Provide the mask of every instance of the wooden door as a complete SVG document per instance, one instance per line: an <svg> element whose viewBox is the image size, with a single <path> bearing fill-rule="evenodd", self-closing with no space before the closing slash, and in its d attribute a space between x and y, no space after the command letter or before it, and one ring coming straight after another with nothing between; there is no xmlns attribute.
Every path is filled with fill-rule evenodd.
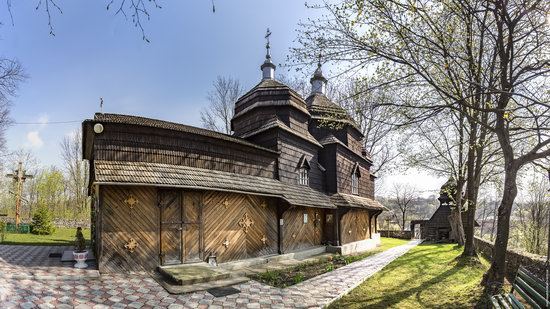
<svg viewBox="0 0 550 309"><path fill-rule="evenodd" d="M177 190L160 190L159 193L160 223L160 255L161 265L166 265L179 264L183 262L182 256L183 248L183 224L182 201L181 191Z"/></svg>
<svg viewBox="0 0 550 309"><path fill-rule="evenodd" d="M325 242L328 244L332 245L336 245L335 228L335 216L333 211L329 210L328 209L325 213L324 218L324 226Z"/></svg>
<svg viewBox="0 0 550 309"><path fill-rule="evenodd" d="M184 262L193 262L201 260L200 231L200 224L202 216L201 211L200 197L198 194L190 193L184 195L183 212L183 227L184 233L183 237L184 245L184 249L183 256Z"/></svg>

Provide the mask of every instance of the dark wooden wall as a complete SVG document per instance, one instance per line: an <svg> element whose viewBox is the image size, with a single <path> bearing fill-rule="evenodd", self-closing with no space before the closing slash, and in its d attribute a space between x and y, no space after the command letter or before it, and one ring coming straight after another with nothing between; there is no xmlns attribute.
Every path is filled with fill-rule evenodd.
<svg viewBox="0 0 550 309"><path fill-rule="evenodd" d="M278 249L277 234L276 201L272 199L248 195L209 191L204 194L203 200L204 220L205 256L215 251L218 262L224 262L267 255L276 254ZM247 232L239 225L239 221L244 218L246 213L253 223L249 228ZM223 245L227 239L228 243L227 247ZM265 245L262 239L265 235Z"/></svg>
<svg viewBox="0 0 550 309"><path fill-rule="evenodd" d="M243 174L274 178L276 170L276 162L277 154L214 138L210 138L183 132L122 124L104 123L105 131L95 136L94 145L94 160L106 160L163 163L168 164L181 165Z"/></svg>
<svg viewBox="0 0 550 309"><path fill-rule="evenodd" d="M159 256L159 212L156 206L157 200L157 188L149 187L107 186L100 186L100 193L101 198L100 207L100 254L98 258L100 272L152 271L158 266ZM124 202L131 193L138 201L132 209ZM130 252L125 246L132 238L138 243L134 252Z"/></svg>
<svg viewBox="0 0 550 309"><path fill-rule="evenodd" d="M287 132L281 131L278 132L279 150L280 152L278 164L279 170L278 169L279 178L282 182L299 185L299 172L298 165L302 156L305 155L309 162L311 168L309 172L309 187L322 192L325 190L324 181L324 174L320 169L318 165L318 147L306 141Z"/></svg>
<svg viewBox="0 0 550 309"><path fill-rule="evenodd" d="M370 217L371 215L368 210L358 209L352 209L342 216L341 221L340 230L341 240L342 244L344 244L367 239L371 239L371 234L369 228L371 222Z"/></svg>
<svg viewBox="0 0 550 309"><path fill-rule="evenodd" d="M322 220L323 210L303 207L293 207L285 212L283 215L284 226L283 224L283 249L285 253L297 250L310 248L322 244L323 235L322 224ZM304 224L303 220L304 214L308 214L308 222Z"/></svg>
<svg viewBox="0 0 550 309"><path fill-rule="evenodd" d="M287 125L293 130L303 135L309 134L308 133L308 124L310 116L306 114L302 111L295 109L290 109L289 112L288 124Z"/></svg>
<svg viewBox="0 0 550 309"><path fill-rule="evenodd" d="M273 106L259 108L253 112L247 113L238 118L238 121L233 121L233 128L235 136L242 136L256 130L261 127L267 123L275 121L277 118L277 109Z"/></svg>
<svg viewBox="0 0 550 309"><path fill-rule="evenodd" d="M359 163L359 167L361 176L359 179L359 196L367 197L374 199L374 179L370 176L369 166L365 161L354 158L354 154L350 154L348 150L339 147L336 155L337 173L337 185L339 193L352 194L351 181L351 175L356 163Z"/></svg>
<svg viewBox="0 0 550 309"><path fill-rule="evenodd" d="M359 155L361 155L362 151L362 137L357 130L349 126L347 126L347 146L354 152Z"/></svg>
<svg viewBox="0 0 550 309"><path fill-rule="evenodd" d="M331 194L338 192L337 179L337 171L336 158L337 144L326 144L319 152L318 159L321 164L325 169L325 187L327 192Z"/></svg>

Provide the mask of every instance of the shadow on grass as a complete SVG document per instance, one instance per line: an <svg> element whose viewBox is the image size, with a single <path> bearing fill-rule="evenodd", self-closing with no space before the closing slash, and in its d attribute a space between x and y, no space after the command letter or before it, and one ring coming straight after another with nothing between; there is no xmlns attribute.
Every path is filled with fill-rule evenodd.
<svg viewBox="0 0 550 309"><path fill-rule="evenodd" d="M391 307L396 305L405 299L411 296L416 294L417 301L421 304L423 308L427 308L434 305L423 303L420 297L420 293L424 291L428 288L437 284L441 284L444 280L460 271L463 268L457 265L452 268L453 269L448 270L416 287L402 291L396 291L394 292L390 291L382 297L374 298L378 302L372 303L373 298L362 302L354 300L354 304L359 305L359 308L386 308ZM412 277L411 280L415 280Z"/></svg>
<svg viewBox="0 0 550 309"><path fill-rule="evenodd" d="M419 244L417 250L412 252L410 251L406 254L400 257L382 269L382 273L386 273L392 271L405 265L412 266L410 265L415 265L416 270L421 274L425 273L425 271L434 258L438 258L440 254L449 253L455 251L459 252L457 248L453 247L447 250L443 249L443 245L433 244Z"/></svg>
<svg viewBox="0 0 550 309"><path fill-rule="evenodd" d="M368 289L369 281L366 282L363 288L355 291L335 304L330 308L386 308L390 307L397 308L407 299L416 295L415 299L420 308L436 308L441 300L444 304L447 301L437 297L446 297L442 295L433 295L423 300L421 295L431 288L440 289L446 289L449 284L449 278L471 268L484 267L481 263L472 263L471 259L460 257L461 247L436 244L421 245L397 259L385 267L377 276L382 281L375 284L383 284L385 277L390 278L396 274L403 273L410 274L402 284L390 285L385 289L370 294ZM435 265L447 265L451 267L442 272L431 274ZM452 304L452 299L448 299L445 308L459 308L464 307L464 303ZM431 290L429 293L434 294Z"/></svg>

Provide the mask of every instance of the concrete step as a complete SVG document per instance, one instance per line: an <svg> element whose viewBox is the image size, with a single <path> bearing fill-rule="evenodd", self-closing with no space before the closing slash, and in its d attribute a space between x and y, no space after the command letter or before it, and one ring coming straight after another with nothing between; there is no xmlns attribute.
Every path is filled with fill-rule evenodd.
<svg viewBox="0 0 550 309"><path fill-rule="evenodd" d="M173 285L163 280L157 280L169 293L174 294L180 294L189 293L206 290L212 288L214 288L230 286L246 282L248 282L250 279L241 275L240 277L230 278L208 282L191 284L182 286L180 285Z"/></svg>
<svg viewBox="0 0 550 309"><path fill-rule="evenodd" d="M304 259L313 256L322 254L326 252L326 246L320 246L314 248L292 252L284 254L278 255L267 256L242 260L238 261L223 263L219 264L220 268L228 270L235 270L242 269L257 265L263 264L276 263L287 260L295 260Z"/></svg>
<svg viewBox="0 0 550 309"><path fill-rule="evenodd" d="M185 286L227 279L231 277L231 273L222 269L214 268L205 263L199 263L195 264L188 264L175 266L161 267L158 268L159 274L166 279L167 282L174 285Z"/></svg>

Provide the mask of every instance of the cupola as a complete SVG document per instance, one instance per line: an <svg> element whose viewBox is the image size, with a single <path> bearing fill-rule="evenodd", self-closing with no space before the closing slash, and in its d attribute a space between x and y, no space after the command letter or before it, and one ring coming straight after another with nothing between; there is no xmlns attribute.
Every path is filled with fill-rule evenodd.
<svg viewBox="0 0 550 309"><path fill-rule="evenodd" d="M309 80L312 86L312 93L310 94L325 94L326 90L326 86L327 80L323 75L321 67L321 55L319 55L319 59L317 68L314 73L313 77Z"/></svg>

